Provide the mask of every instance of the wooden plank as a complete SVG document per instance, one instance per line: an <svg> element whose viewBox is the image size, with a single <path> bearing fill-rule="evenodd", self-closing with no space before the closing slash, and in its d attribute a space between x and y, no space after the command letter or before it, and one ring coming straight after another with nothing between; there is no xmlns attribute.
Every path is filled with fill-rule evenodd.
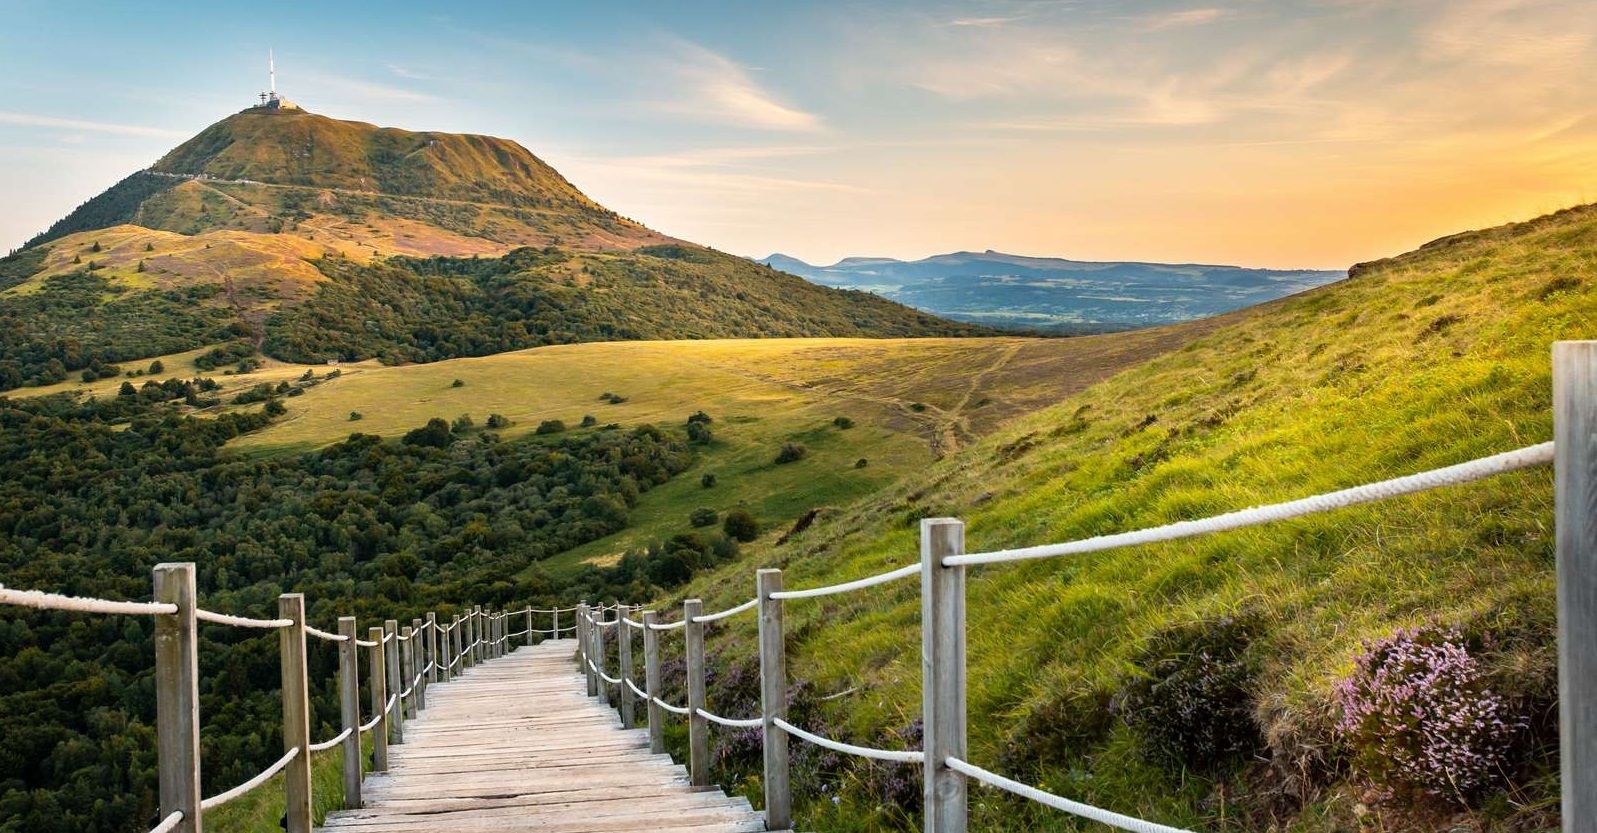
<svg viewBox="0 0 1597 833"><path fill-rule="evenodd" d="M363 808L330 813L322 830L333 833L569 833L762 833L765 821L744 800L729 798L718 790L692 786L687 771L664 754L652 753L647 731L621 729L616 713L604 701L586 697L586 678L572 661L577 639L548 639L473 667L459 677L432 686L427 694L428 708L405 725L405 745L390 747L387 772L368 775L362 788Z"/></svg>

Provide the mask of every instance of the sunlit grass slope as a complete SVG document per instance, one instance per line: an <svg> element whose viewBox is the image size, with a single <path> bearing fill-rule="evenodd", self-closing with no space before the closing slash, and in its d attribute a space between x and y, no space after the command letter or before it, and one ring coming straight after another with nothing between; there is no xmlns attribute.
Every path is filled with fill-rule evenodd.
<svg viewBox="0 0 1597 833"><path fill-rule="evenodd" d="M1360 803L1370 797L1346 779L1331 732L1330 687L1348 668L1361 640L1433 620L1497 634L1498 687L1545 705L1554 689L1551 473L1541 470L1380 505L1219 536L1044 562L973 569L969 584L970 730L972 759L1066 795L1167 823L1209 830L1429 830L1442 821ZM1550 343L1597 336L1597 210L1586 207L1514 226L1451 238L1402 257L1357 268L1353 279L1244 314L1220 330L1023 419L778 546L763 546L662 604L701 594L712 611L752 596L754 566L782 566L790 588L860 577L916 561L918 518L949 515L966 520L971 551L1054 542L1193 518L1431 468L1550 439ZM1107 710L1136 674L1135 655L1157 633L1230 615L1259 623L1249 652L1261 665L1252 685L1255 719L1266 743L1227 783L1156 766L1137 736ZM860 593L789 603L791 675L826 696L821 713L846 740L884 745L920 714L918 582L908 581ZM798 774L796 792L809 798L803 824L818 829L872 829L898 818L856 768L838 775ZM1539 829L1556 804L1546 758L1532 763L1514 790L1459 818L1486 829ZM1063 815L978 790L973 796L973 830L1077 830ZM715 627L713 668L752 663L754 623L746 618ZM751 703L714 701L717 712L741 714ZM812 800L842 787L841 804Z"/></svg>

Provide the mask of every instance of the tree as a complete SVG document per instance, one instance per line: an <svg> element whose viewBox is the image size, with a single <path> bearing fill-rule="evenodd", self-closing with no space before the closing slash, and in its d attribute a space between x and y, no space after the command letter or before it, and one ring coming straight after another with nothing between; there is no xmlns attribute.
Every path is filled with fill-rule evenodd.
<svg viewBox="0 0 1597 833"><path fill-rule="evenodd" d="M144 252L153 252L154 248L153 243L147 242L144 248Z"/></svg>
<svg viewBox="0 0 1597 833"><path fill-rule="evenodd" d="M690 421L687 425L687 435L690 442L699 445L707 445L713 440L713 432L705 423L701 422Z"/></svg>
<svg viewBox="0 0 1597 833"><path fill-rule="evenodd" d="M701 507L692 511L689 516L690 522L693 527L704 527L713 526L719 519L719 515L714 509Z"/></svg>
<svg viewBox="0 0 1597 833"><path fill-rule="evenodd" d="M93 242L89 250L96 253L102 252L102 247L100 242L97 240Z"/></svg>
<svg viewBox="0 0 1597 833"><path fill-rule="evenodd" d="M701 487L707 489L712 488L716 485L717 481L716 475L712 473L706 473L701 476L700 481Z"/></svg>
<svg viewBox="0 0 1597 833"><path fill-rule="evenodd" d="M508 418L500 414L495 413L488 416L486 424L488 428L498 430L504 429L509 427L513 424Z"/></svg>
<svg viewBox="0 0 1597 833"><path fill-rule="evenodd" d="M854 463L854 468L859 469L867 468L869 464L867 458L860 458Z"/></svg>
<svg viewBox="0 0 1597 833"><path fill-rule="evenodd" d="M760 528L756 519L748 511L741 509L736 509L727 513L723 522L723 530L727 536L741 542L751 542L759 536Z"/></svg>
<svg viewBox="0 0 1597 833"><path fill-rule="evenodd" d="M465 434L475 427L475 423L468 414L463 414L455 419L451 427L452 432L456 434Z"/></svg>
<svg viewBox="0 0 1597 833"><path fill-rule="evenodd" d="M276 417L284 414L288 411L281 401L277 399L272 399L267 401L263 411L268 417Z"/></svg>
<svg viewBox="0 0 1597 833"><path fill-rule="evenodd" d="M404 435L402 442L409 445L427 447L445 448L449 446L452 440L449 423L438 417L434 417L424 426L413 430Z"/></svg>
<svg viewBox="0 0 1597 833"><path fill-rule="evenodd" d="M148 368L148 373L153 374L158 374L163 373L165 369L162 361L158 359L153 361L152 361Z"/></svg>
<svg viewBox="0 0 1597 833"><path fill-rule="evenodd" d="M696 423L709 424L714 420L705 412L700 410L689 416L687 421L690 425Z"/></svg>
<svg viewBox="0 0 1597 833"><path fill-rule="evenodd" d="M137 390L129 381L124 381L121 385L118 392L118 397L132 397L137 395Z"/></svg>
<svg viewBox="0 0 1597 833"><path fill-rule="evenodd" d="M783 444L775 460L776 464L785 464L795 462L804 458L808 455L808 448L801 443L791 442Z"/></svg>
<svg viewBox="0 0 1597 833"><path fill-rule="evenodd" d="M581 423L581 427L591 427L598 424L598 419L593 415L589 414L583 416Z"/></svg>
<svg viewBox="0 0 1597 833"><path fill-rule="evenodd" d="M535 433L541 435L551 434L563 432L567 429L564 422L558 419L543 420L536 429Z"/></svg>

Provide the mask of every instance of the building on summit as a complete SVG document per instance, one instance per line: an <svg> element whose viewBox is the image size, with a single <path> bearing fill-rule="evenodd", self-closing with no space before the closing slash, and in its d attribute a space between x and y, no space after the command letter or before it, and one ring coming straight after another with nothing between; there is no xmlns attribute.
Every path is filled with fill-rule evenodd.
<svg viewBox="0 0 1597 833"><path fill-rule="evenodd" d="M296 110L300 109L297 105L279 96L276 90L275 81L275 59L273 53L269 50L269 90L257 94L259 101L252 109L272 111L287 110Z"/></svg>

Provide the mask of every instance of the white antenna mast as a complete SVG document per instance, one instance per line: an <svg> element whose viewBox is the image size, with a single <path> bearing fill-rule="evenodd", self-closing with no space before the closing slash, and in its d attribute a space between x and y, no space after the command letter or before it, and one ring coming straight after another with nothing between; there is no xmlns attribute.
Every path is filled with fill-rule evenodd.
<svg viewBox="0 0 1597 833"><path fill-rule="evenodd" d="M269 90L275 98L275 61L273 51L269 48Z"/></svg>

